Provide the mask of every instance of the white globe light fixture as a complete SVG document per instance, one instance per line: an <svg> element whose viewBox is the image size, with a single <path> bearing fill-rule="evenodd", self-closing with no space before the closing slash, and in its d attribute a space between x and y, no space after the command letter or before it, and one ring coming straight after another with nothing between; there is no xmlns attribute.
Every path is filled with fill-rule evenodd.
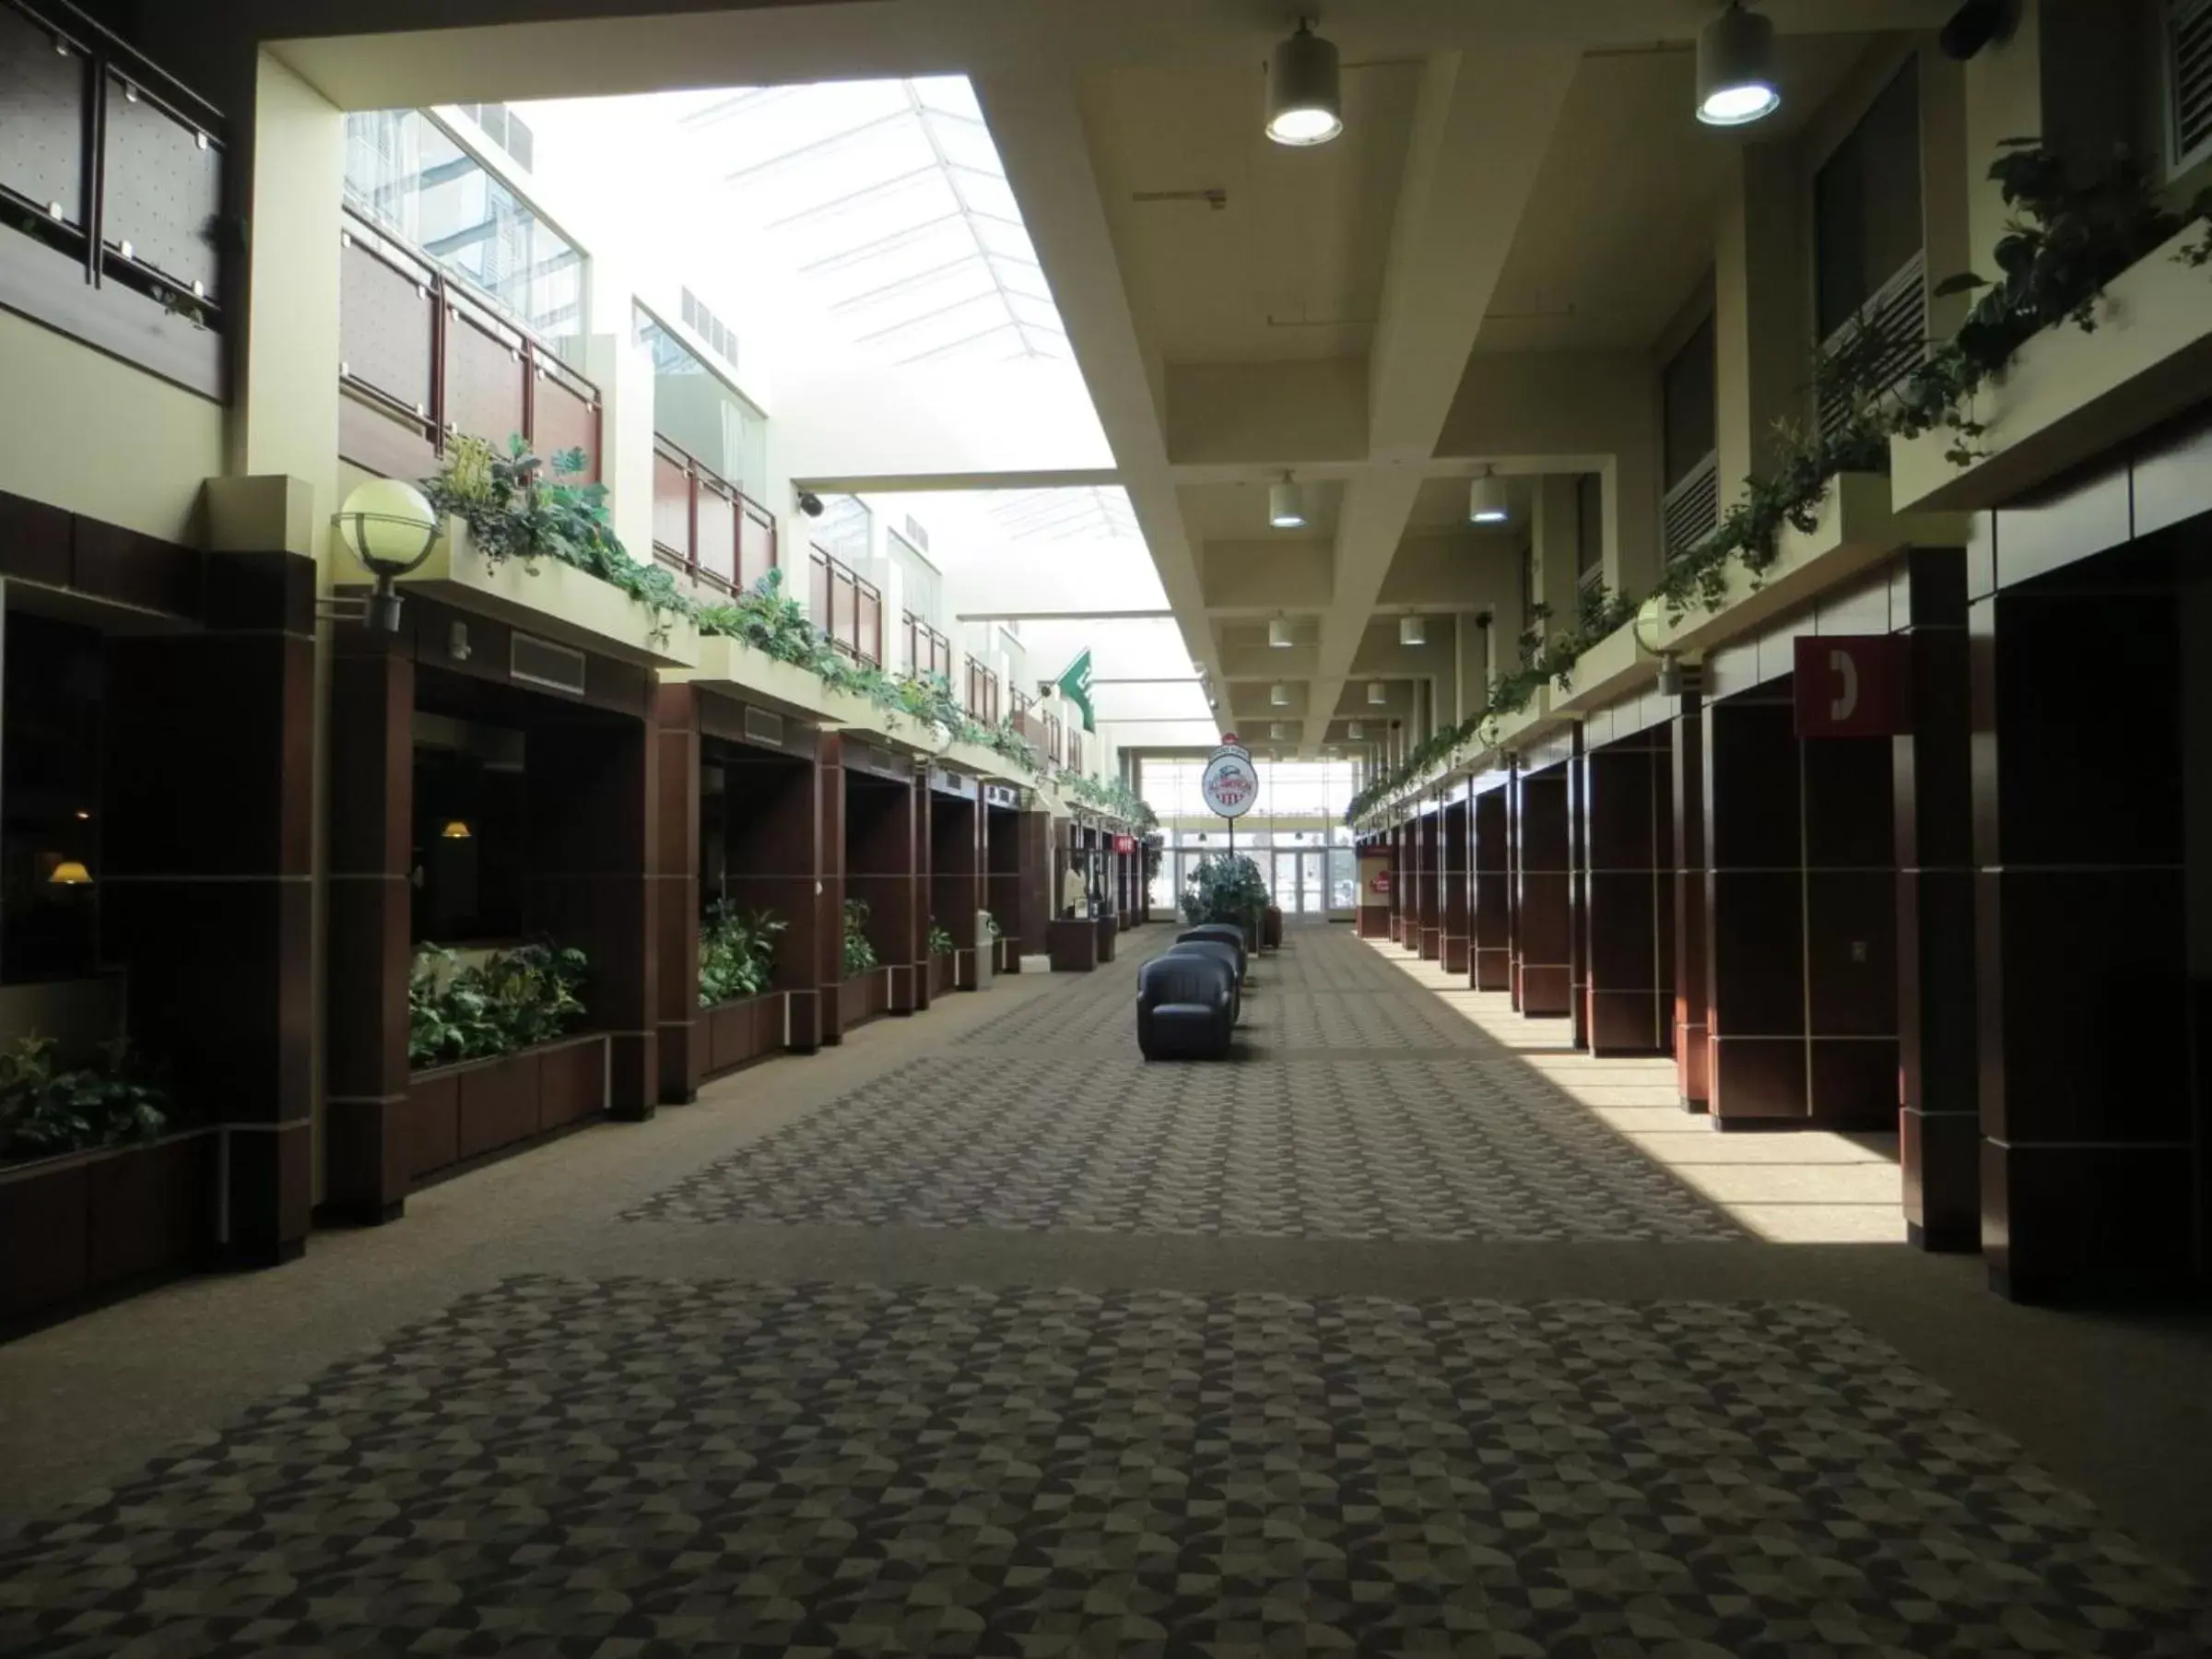
<svg viewBox="0 0 2212 1659"><path fill-rule="evenodd" d="M332 522L353 556L375 577L375 587L366 605L366 619L371 629L392 633L398 631L402 601L392 586L394 579L419 567L430 554L441 530L438 514L419 490L400 479L370 479L353 488Z"/></svg>
<svg viewBox="0 0 2212 1659"><path fill-rule="evenodd" d="M1781 99L1774 76L1773 25L1769 18L1745 10L1740 0L1730 0L1725 10L1699 31L1696 53L1697 117L1704 124L1722 127L1740 126L1764 119L1779 110Z"/></svg>
<svg viewBox="0 0 2212 1659"><path fill-rule="evenodd" d="M1469 519L1471 523L1483 525L1495 525L1508 523L1512 515L1510 493L1506 482L1492 473L1487 472L1473 480L1470 487Z"/></svg>
<svg viewBox="0 0 2212 1659"><path fill-rule="evenodd" d="M1297 31L1276 46L1268 80L1268 116L1265 132L1273 142L1290 147L1309 147L1326 143L1342 133L1338 53L1333 43L1312 34L1307 21L1301 18Z"/></svg>
<svg viewBox="0 0 2212 1659"><path fill-rule="evenodd" d="M1287 474L1284 478L1269 487L1268 521L1271 527L1281 529L1305 527L1308 518L1304 488Z"/></svg>

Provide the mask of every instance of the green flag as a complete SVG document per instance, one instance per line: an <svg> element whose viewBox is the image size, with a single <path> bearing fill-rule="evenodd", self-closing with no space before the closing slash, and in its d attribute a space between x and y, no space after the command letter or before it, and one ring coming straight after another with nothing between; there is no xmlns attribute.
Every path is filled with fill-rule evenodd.
<svg viewBox="0 0 2212 1659"><path fill-rule="evenodd" d="M1057 688L1080 710L1084 731L1095 734L1095 716L1091 700L1092 668L1092 653L1087 647L1074 659L1056 682Z"/></svg>

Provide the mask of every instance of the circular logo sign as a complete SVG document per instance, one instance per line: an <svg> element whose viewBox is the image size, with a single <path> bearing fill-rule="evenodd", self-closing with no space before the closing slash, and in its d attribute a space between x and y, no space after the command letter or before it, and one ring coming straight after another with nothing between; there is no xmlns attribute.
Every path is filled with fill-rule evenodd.
<svg viewBox="0 0 2212 1659"><path fill-rule="evenodd" d="M1257 799L1257 776L1248 755L1240 751L1220 750L1211 758L1201 779L1202 796L1213 813L1233 819L1249 810Z"/></svg>

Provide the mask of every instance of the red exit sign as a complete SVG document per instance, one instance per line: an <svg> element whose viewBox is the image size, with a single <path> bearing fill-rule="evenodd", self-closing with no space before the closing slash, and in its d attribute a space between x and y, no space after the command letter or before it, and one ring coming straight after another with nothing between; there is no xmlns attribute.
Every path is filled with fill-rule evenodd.
<svg viewBox="0 0 2212 1659"><path fill-rule="evenodd" d="M1910 731L1904 641L1895 635L1798 637L1794 643L1794 729L1800 738L1889 736Z"/></svg>

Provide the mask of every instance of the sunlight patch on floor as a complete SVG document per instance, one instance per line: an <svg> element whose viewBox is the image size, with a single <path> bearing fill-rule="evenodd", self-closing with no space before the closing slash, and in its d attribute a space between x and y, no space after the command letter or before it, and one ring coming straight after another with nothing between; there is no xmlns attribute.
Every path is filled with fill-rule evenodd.
<svg viewBox="0 0 2212 1659"><path fill-rule="evenodd" d="M1811 1129L1722 1134L1704 1117L1681 1109L1672 1059L1594 1058L1572 1049L1570 1023L1564 1018L1528 1019L1513 1010L1505 993L1468 991L1463 975L1445 976L1436 962L1420 960L1387 941L1370 941L1378 954L1486 1033L1658 1163L1761 1239L1788 1243L1903 1243L1906 1238L1894 1136L1849 1135Z"/></svg>

